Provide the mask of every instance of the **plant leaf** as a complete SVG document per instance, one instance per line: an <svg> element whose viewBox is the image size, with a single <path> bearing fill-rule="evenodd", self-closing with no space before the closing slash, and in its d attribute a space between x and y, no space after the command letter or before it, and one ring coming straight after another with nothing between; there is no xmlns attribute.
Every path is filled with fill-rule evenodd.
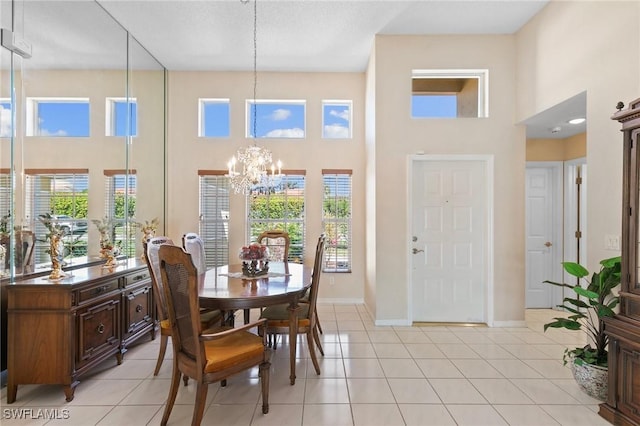
<svg viewBox="0 0 640 426"><path fill-rule="evenodd" d="M582 278L588 275L589 273L587 269L581 265L577 263L573 262L562 262L563 266L566 272L570 274L579 278Z"/></svg>

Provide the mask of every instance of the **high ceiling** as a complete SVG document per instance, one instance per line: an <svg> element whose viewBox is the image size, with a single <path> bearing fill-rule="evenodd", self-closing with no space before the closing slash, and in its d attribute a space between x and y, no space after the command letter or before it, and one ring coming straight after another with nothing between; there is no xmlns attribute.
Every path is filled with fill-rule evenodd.
<svg viewBox="0 0 640 426"><path fill-rule="evenodd" d="M513 34L544 7L549 0L510 0L506 1L460 0L257 0L257 25L258 69L268 71L284 71L361 72L365 69L376 34ZM245 70L253 67L253 24L254 0L211 0L207 1L185 0L98 0L101 5L126 28L169 70Z"/></svg>
<svg viewBox="0 0 640 426"><path fill-rule="evenodd" d="M363 72L366 68L376 34L396 35L514 34L546 5L549 0L296 0L257 0L257 71L310 72ZM253 66L253 44L254 0L96 0L100 5L125 28L163 65L171 71L188 70L251 70ZM29 62L29 68L76 68L80 58L82 67L123 68L126 63L121 47L123 42L122 34L113 35L117 25L102 18L95 18L95 3L91 0L25 0L25 6L18 11L17 19L27 21L24 35L33 45L34 53ZM587 125L565 126L567 119L586 115L585 96L577 96L560 105L527 120L527 136L531 138L563 138L585 131ZM551 133L560 124L563 131Z"/></svg>

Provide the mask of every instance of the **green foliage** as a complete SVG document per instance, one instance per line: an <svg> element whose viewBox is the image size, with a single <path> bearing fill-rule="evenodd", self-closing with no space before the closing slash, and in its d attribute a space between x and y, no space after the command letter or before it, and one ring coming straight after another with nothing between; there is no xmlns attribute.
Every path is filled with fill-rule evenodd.
<svg viewBox="0 0 640 426"><path fill-rule="evenodd" d="M548 328L564 328L570 330L583 330L583 327L595 347L591 347L591 343L583 347L565 351L564 361L566 365L567 357L574 357L577 363L588 363L607 367L607 353L608 337L605 333L602 319L614 316L614 309L619 302L619 297L614 295L613 290L621 283L621 260L619 256L600 261L601 269L593 274L585 289L579 285L572 285L548 281L543 282L557 286L571 289L578 297L565 297L562 305L557 305L572 314L567 318L556 317L553 322L544 325L545 332ZM589 274L588 270L581 265L573 262L564 262L563 266L566 272L580 279L585 279Z"/></svg>
<svg viewBox="0 0 640 426"><path fill-rule="evenodd" d="M67 215L73 218L88 218L88 193L86 190L80 193L71 194L64 192L57 192L52 194L51 203L51 211L60 215Z"/></svg>

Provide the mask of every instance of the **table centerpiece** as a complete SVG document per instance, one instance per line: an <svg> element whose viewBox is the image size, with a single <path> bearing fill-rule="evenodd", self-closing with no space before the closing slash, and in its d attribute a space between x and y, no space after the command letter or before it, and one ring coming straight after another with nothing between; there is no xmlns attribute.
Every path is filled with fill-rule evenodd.
<svg viewBox="0 0 640 426"><path fill-rule="evenodd" d="M239 255L240 260L242 260L242 270L244 276L253 277L267 274L269 269L268 263L269 254L269 250L267 246L256 243L253 243L247 246L243 246L240 250Z"/></svg>

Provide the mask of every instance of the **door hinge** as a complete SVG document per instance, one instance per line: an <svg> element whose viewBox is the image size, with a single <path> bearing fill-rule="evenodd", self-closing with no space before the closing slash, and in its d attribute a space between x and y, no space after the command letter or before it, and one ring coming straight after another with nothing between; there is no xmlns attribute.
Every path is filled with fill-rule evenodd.
<svg viewBox="0 0 640 426"><path fill-rule="evenodd" d="M575 237L576 239L580 239L582 236L582 235L581 231L575 231Z"/></svg>
<svg viewBox="0 0 640 426"><path fill-rule="evenodd" d="M577 185L581 185L582 183L582 177L577 177L575 182L576 184Z"/></svg>

